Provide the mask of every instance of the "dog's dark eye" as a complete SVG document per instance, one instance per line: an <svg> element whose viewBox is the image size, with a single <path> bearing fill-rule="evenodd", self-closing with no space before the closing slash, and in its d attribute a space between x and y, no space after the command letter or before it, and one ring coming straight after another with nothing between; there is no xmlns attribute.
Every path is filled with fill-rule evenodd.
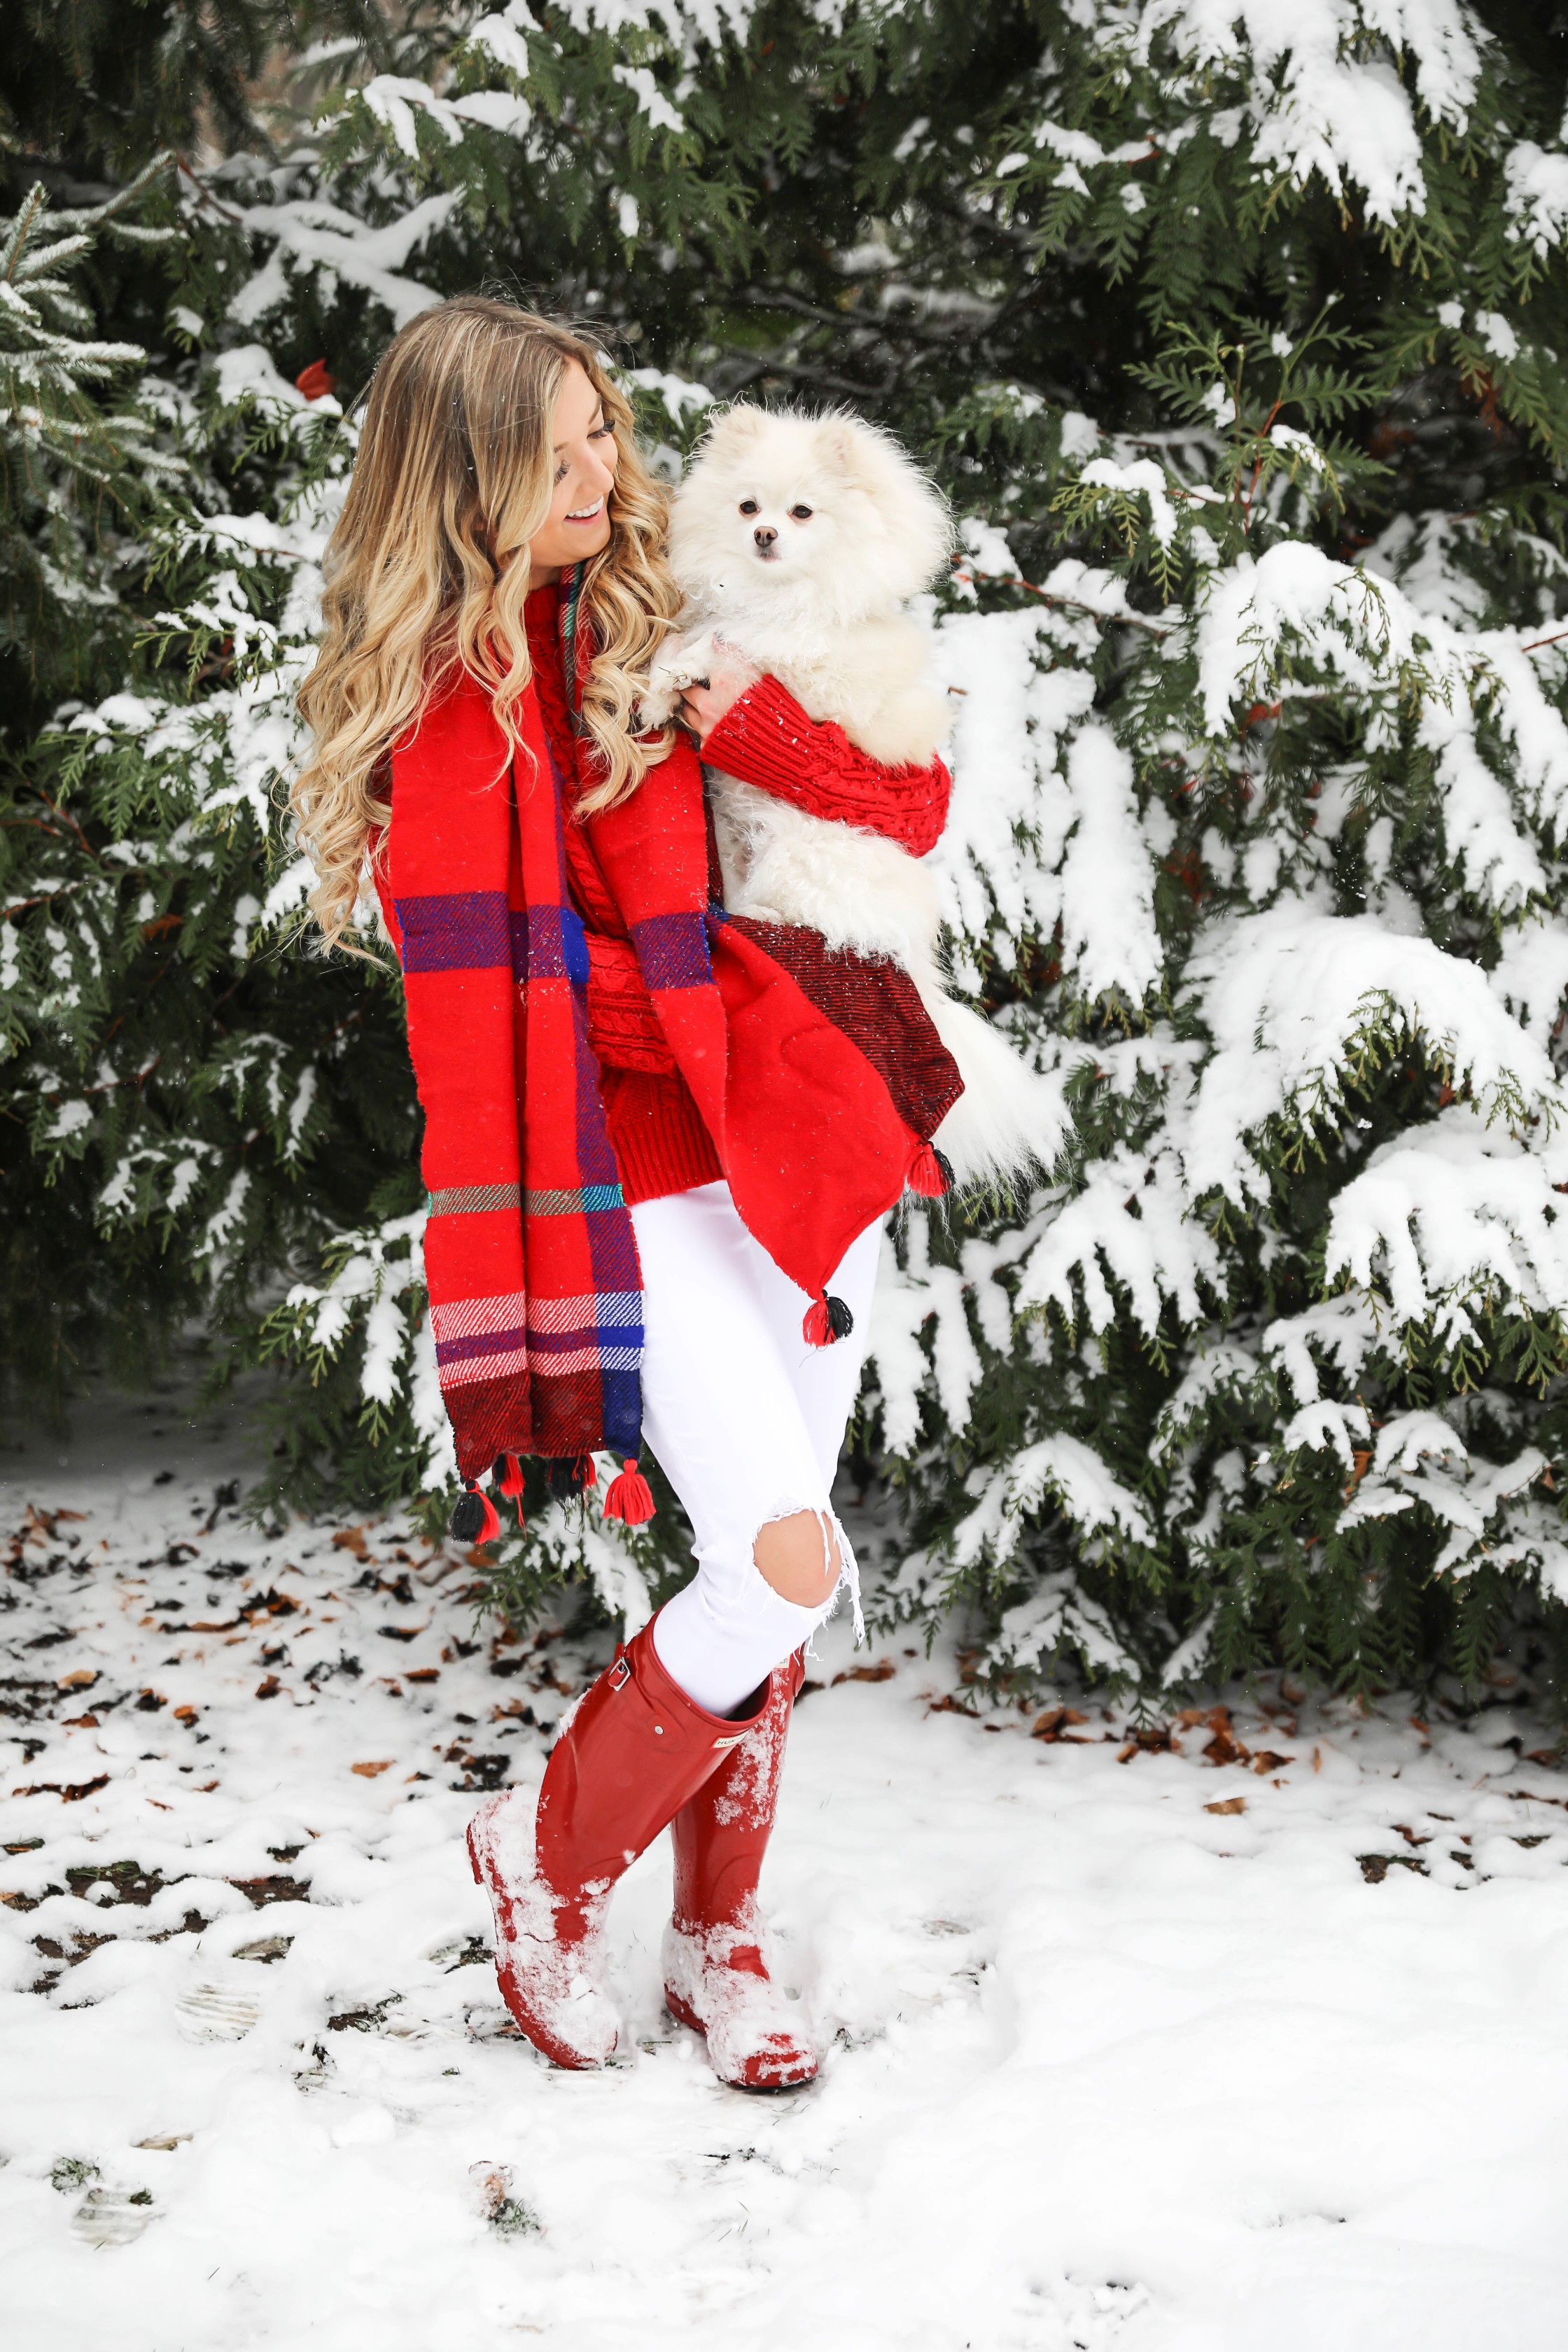
<svg viewBox="0 0 1568 2352"><path fill-rule="evenodd" d="M809 506L804 504L796 504L789 509L791 518L798 521L804 521L812 518L813 510Z"/></svg>
<svg viewBox="0 0 1568 2352"><path fill-rule="evenodd" d="M760 509L758 502L752 498L740 502L739 511L744 516L752 516L758 513Z"/></svg>

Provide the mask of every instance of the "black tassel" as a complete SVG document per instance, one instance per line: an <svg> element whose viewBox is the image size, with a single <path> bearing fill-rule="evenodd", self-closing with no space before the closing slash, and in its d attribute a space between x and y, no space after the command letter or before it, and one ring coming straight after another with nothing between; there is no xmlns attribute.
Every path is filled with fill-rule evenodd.
<svg viewBox="0 0 1568 2352"><path fill-rule="evenodd" d="M500 1531L499 1518L490 1499L470 1485L458 1498L451 1515L449 1528L453 1539L470 1546L494 1541Z"/></svg>
<svg viewBox="0 0 1568 2352"><path fill-rule="evenodd" d="M592 1455L584 1453L573 1456L550 1458L545 1465L549 1491L553 1499L564 1502L579 1498L596 1485L597 1471Z"/></svg>
<svg viewBox="0 0 1568 2352"><path fill-rule="evenodd" d="M469 1546L476 1540L483 1523L483 1503L478 1492L470 1488L462 1493L453 1509L449 1524L451 1536L457 1541Z"/></svg>
<svg viewBox="0 0 1568 2352"><path fill-rule="evenodd" d="M944 1153L932 1146L933 1154L942 1175L946 1192L951 1193L955 1186L955 1174L952 1162Z"/></svg>
<svg viewBox="0 0 1568 2352"><path fill-rule="evenodd" d="M854 1328L853 1315L847 1304L837 1297L829 1295L826 1301L827 1320L833 1342L849 1336Z"/></svg>

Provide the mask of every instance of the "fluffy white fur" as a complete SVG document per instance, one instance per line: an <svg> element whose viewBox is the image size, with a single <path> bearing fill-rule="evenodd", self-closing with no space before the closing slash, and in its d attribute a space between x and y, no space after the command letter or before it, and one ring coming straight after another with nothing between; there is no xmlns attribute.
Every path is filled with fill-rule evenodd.
<svg viewBox="0 0 1568 2352"><path fill-rule="evenodd" d="M834 721L868 756L888 765L929 766L948 733L950 703L925 677L925 638L899 608L941 571L951 544L950 519L939 496L892 438L849 415L812 415L738 404L718 421L674 501L670 558L686 602L683 629L656 667L643 715L651 725L668 719L684 687L707 677L714 659L778 678L817 722ZM963 1183L1003 1181L1047 1154L1054 1122L1037 1103L1038 1083L988 1023L946 992L937 956L939 913L933 878L925 865L883 837L806 814L755 787L709 770L729 910L817 929L831 945L893 958L910 972L965 1086L935 1138Z"/></svg>

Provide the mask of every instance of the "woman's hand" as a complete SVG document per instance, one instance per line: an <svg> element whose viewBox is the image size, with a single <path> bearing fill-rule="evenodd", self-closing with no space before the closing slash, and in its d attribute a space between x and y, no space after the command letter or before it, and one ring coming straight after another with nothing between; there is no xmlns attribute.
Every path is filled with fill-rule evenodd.
<svg viewBox="0 0 1568 2352"><path fill-rule="evenodd" d="M684 689L677 712L681 724L689 730L700 747L739 698L755 682L754 674L740 665L728 665L716 656L710 664L708 683L692 685Z"/></svg>

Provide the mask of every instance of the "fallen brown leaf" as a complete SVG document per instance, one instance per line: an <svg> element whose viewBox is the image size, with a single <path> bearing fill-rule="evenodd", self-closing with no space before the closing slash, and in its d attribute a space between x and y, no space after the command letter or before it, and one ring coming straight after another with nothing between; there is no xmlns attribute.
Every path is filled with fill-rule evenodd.
<svg viewBox="0 0 1568 2352"><path fill-rule="evenodd" d="M897 1673L893 1661L883 1659L871 1665L858 1665L840 1672L832 1678L835 1686L847 1680L869 1683L881 1683L890 1678Z"/></svg>
<svg viewBox="0 0 1568 2352"><path fill-rule="evenodd" d="M18 1797L26 1797L45 1793L58 1793L64 1802L79 1801L108 1784L109 1777L107 1773L83 1783L64 1785L56 1783L34 1784L14 1789L12 1794Z"/></svg>
<svg viewBox="0 0 1568 2352"><path fill-rule="evenodd" d="M390 1769L395 1759L354 1762L351 1768L353 1772L360 1777L374 1778Z"/></svg>
<svg viewBox="0 0 1568 2352"><path fill-rule="evenodd" d="M256 1689L255 1696L258 1699L269 1699L277 1696L281 1687L279 1678L276 1674L268 1673Z"/></svg>
<svg viewBox="0 0 1568 2352"><path fill-rule="evenodd" d="M94 1684L100 1677L98 1670L84 1668L76 1669L58 1679L56 1688L62 1690L85 1689Z"/></svg>
<svg viewBox="0 0 1568 2352"><path fill-rule="evenodd" d="M253 1622L259 1616L284 1616L298 1612L300 1605L294 1599L269 1587L266 1592L254 1601L246 1604L239 1612L241 1616Z"/></svg>
<svg viewBox="0 0 1568 2352"><path fill-rule="evenodd" d="M1046 1710L1035 1720L1030 1737L1049 1742L1056 1742L1067 1738L1066 1726L1082 1724L1088 1719L1082 1712L1069 1706L1063 1706Z"/></svg>
<svg viewBox="0 0 1568 2352"><path fill-rule="evenodd" d="M1247 1810L1247 1801L1243 1796L1206 1803L1204 1808L1205 1812L1219 1815L1235 1815L1242 1813Z"/></svg>
<svg viewBox="0 0 1568 2352"><path fill-rule="evenodd" d="M1119 1752L1118 1762L1128 1760L1132 1754L1142 1753L1173 1752L1179 1755L1183 1752L1180 1742L1174 1738L1174 1726L1167 1725L1159 1727L1146 1726L1134 1731ZM1108 1739L1115 1737L1112 1732L1103 1735Z"/></svg>
<svg viewBox="0 0 1568 2352"><path fill-rule="evenodd" d="M331 1544L349 1552L362 1563L367 1560L369 1554L363 1526L360 1525L334 1532L331 1538Z"/></svg>

